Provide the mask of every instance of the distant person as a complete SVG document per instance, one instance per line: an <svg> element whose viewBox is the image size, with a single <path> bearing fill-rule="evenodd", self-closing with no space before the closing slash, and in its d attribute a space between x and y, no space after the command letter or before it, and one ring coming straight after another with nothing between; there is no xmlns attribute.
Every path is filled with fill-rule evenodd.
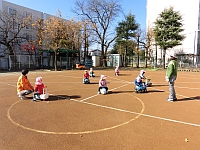
<svg viewBox="0 0 200 150"><path fill-rule="evenodd" d="M90 83L90 79L89 81L90 76L87 70L85 70L83 74L83 83L85 84L86 83Z"/></svg>
<svg viewBox="0 0 200 150"><path fill-rule="evenodd" d="M42 81L42 77L37 77L36 80L34 88L34 91L33 100L31 101L36 102L37 99L41 99L40 95L43 94L43 90L45 87Z"/></svg>
<svg viewBox="0 0 200 150"><path fill-rule="evenodd" d="M89 73L90 77L95 77L95 75L93 69L94 68L90 68L90 69Z"/></svg>
<svg viewBox="0 0 200 150"><path fill-rule="evenodd" d="M118 76L119 74L119 66L116 66L115 71L115 76Z"/></svg>
<svg viewBox="0 0 200 150"><path fill-rule="evenodd" d="M26 99L25 95L31 94L34 90L34 88L29 81L27 77L27 76L29 72L28 70L22 70L22 75L18 78L17 85L17 93L20 98L24 100Z"/></svg>
<svg viewBox="0 0 200 150"><path fill-rule="evenodd" d="M177 74L178 66L177 57L173 56L170 56L170 61L169 61L166 73L166 77L165 78L169 85L169 91L170 93L168 99L167 97L167 101L173 102L177 100L176 93L174 87L175 80L177 79Z"/></svg>

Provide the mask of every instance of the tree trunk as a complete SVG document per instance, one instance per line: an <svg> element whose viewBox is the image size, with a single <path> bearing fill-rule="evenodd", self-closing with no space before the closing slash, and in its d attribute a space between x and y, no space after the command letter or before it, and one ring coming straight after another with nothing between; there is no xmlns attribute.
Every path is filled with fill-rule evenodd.
<svg viewBox="0 0 200 150"><path fill-rule="evenodd" d="M163 49L163 69L165 69L165 59L166 49Z"/></svg>
<svg viewBox="0 0 200 150"><path fill-rule="evenodd" d="M137 61L137 68L139 68L139 54L138 52Z"/></svg>
<svg viewBox="0 0 200 150"><path fill-rule="evenodd" d="M148 48L146 48L145 59L145 68L147 68L148 55Z"/></svg>
<svg viewBox="0 0 200 150"><path fill-rule="evenodd" d="M156 46L156 54L155 63L155 67L157 67L157 44Z"/></svg>
<svg viewBox="0 0 200 150"><path fill-rule="evenodd" d="M56 49L54 59L54 63L55 71L57 71L57 51Z"/></svg>

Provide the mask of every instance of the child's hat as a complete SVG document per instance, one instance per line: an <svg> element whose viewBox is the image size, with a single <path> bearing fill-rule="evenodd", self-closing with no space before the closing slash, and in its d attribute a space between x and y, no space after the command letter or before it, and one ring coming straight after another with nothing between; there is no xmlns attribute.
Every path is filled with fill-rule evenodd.
<svg viewBox="0 0 200 150"><path fill-rule="evenodd" d="M87 70L84 71L87 72Z"/></svg>
<svg viewBox="0 0 200 150"><path fill-rule="evenodd" d="M141 70L140 73L142 74L146 72L145 70Z"/></svg>
<svg viewBox="0 0 200 150"><path fill-rule="evenodd" d="M38 85L42 84L42 77L37 77L36 79L36 83L34 84Z"/></svg>
<svg viewBox="0 0 200 150"><path fill-rule="evenodd" d="M101 80L104 79L106 79L106 76L105 75L101 75Z"/></svg>

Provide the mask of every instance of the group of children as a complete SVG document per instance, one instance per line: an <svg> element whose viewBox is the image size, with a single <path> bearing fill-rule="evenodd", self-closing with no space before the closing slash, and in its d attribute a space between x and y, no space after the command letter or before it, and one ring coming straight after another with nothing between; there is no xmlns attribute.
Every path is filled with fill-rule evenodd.
<svg viewBox="0 0 200 150"><path fill-rule="evenodd" d="M22 74L21 75L18 79L17 84L17 93L20 98L24 100L25 99L27 98L24 96L30 94L34 92L33 96L33 100L31 101L35 102L37 99L41 99L40 95L43 94L43 90L45 87L42 81L42 77L37 77L36 80L34 88L30 83L27 76L29 71L27 70L22 70ZM106 93L108 93L108 89L107 85L106 76L101 74L99 82L98 94L100 94L100 90L103 88L107 89L106 90ZM138 76L134 81L134 84L137 86L142 86L142 79L146 79L144 75L145 71L146 70L141 70L139 75ZM95 76L94 72L92 68L90 68L89 74L87 70L84 71L83 78L83 84L85 80L90 78L91 77L95 77ZM115 68L114 75L117 76L119 75L119 68L118 66Z"/></svg>
<svg viewBox="0 0 200 150"><path fill-rule="evenodd" d="M100 90L103 88L107 89L106 90L106 93L108 93L108 89L107 85L106 76L105 75L101 75L100 78L99 83L98 94L100 94ZM87 83L85 82L88 81L90 77L95 77L95 76L94 72L92 68L90 68L89 74L87 70L84 71L83 76L83 83Z"/></svg>

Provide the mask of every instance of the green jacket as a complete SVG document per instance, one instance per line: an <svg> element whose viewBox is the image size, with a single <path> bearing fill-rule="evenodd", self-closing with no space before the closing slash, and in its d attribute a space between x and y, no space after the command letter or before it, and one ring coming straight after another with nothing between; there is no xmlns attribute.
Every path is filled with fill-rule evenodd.
<svg viewBox="0 0 200 150"><path fill-rule="evenodd" d="M179 63L175 60L171 60L168 65L168 66L167 70L166 75L168 78L169 80L172 75L177 76L178 64Z"/></svg>

